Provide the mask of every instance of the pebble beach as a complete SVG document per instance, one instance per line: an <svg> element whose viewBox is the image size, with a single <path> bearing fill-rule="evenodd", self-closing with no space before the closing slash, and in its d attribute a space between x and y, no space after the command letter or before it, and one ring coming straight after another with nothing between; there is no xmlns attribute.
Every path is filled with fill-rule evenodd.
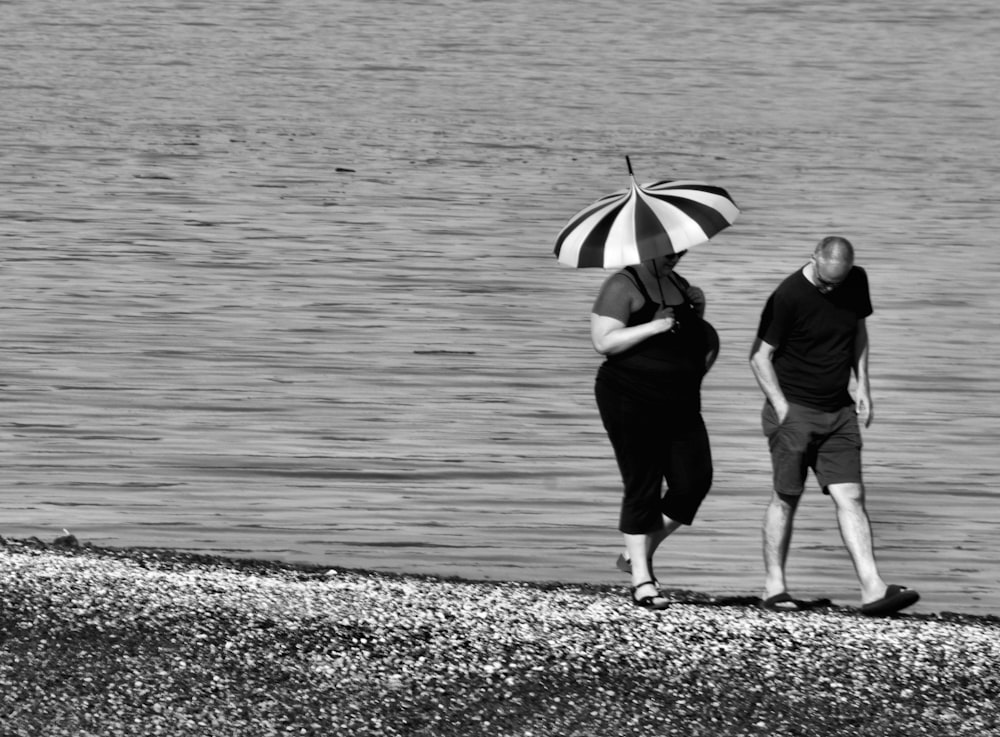
<svg viewBox="0 0 1000 737"><path fill-rule="evenodd" d="M783 614L760 609L755 598L671 590L672 607L657 613L628 605L626 586L592 586L464 580L192 555L163 550L98 548L69 538L51 542L6 539L0 545L0 722L4 736L39 735L358 735L624 736L629 735L1000 735L1000 618L943 612L872 619L819 600L810 611Z"/></svg>

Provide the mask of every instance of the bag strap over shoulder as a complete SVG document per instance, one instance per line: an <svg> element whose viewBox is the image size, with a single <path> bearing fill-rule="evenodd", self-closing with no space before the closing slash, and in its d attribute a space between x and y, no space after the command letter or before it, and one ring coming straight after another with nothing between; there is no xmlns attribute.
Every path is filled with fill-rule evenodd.
<svg viewBox="0 0 1000 737"><path fill-rule="evenodd" d="M633 266L625 266L623 270L627 272L637 287L647 303L652 302L655 304L661 304L651 297L644 284ZM678 274L671 272L667 276L677 289L681 296L682 300L682 304L691 304L687 294L687 289L690 283Z"/></svg>
<svg viewBox="0 0 1000 737"><path fill-rule="evenodd" d="M637 272L633 266L625 266L623 270L627 272L647 303L652 302L656 302L651 297Z"/></svg>

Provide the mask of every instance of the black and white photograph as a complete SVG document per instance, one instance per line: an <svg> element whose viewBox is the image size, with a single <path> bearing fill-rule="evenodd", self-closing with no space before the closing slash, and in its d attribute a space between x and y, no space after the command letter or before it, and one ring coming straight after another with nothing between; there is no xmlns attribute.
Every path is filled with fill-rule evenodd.
<svg viewBox="0 0 1000 737"><path fill-rule="evenodd" d="M273 735L443 737L1000 737L1000 148L1000 6L991 0L722 0L613 3L594 0L0 0L0 734L4 737L264 737Z"/></svg>

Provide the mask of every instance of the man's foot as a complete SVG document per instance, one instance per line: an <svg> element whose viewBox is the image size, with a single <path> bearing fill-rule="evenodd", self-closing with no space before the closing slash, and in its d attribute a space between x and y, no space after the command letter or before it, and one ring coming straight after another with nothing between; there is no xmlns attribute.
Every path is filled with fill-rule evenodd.
<svg viewBox="0 0 1000 737"><path fill-rule="evenodd" d="M806 603L792 598L786 591L781 593L765 598L761 599L760 606L765 609L778 612L786 612L803 611L807 609Z"/></svg>
<svg viewBox="0 0 1000 737"><path fill-rule="evenodd" d="M861 612L866 615L878 617L894 614L918 601L920 597L917 591L898 585L889 585L883 597L877 600L862 605Z"/></svg>

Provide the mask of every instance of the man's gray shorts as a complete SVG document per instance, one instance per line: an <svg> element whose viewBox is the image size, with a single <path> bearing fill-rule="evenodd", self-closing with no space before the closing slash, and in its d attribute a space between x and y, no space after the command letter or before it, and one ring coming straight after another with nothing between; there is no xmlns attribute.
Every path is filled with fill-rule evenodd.
<svg viewBox="0 0 1000 737"><path fill-rule="evenodd" d="M792 403L784 422L779 425L776 413L768 401L762 411L762 426L770 447L775 491L781 494L796 496L803 492L808 471L811 467L824 493L828 493L828 485L842 483L862 483L861 453L862 439L855 408L847 406L835 412L827 412Z"/></svg>

